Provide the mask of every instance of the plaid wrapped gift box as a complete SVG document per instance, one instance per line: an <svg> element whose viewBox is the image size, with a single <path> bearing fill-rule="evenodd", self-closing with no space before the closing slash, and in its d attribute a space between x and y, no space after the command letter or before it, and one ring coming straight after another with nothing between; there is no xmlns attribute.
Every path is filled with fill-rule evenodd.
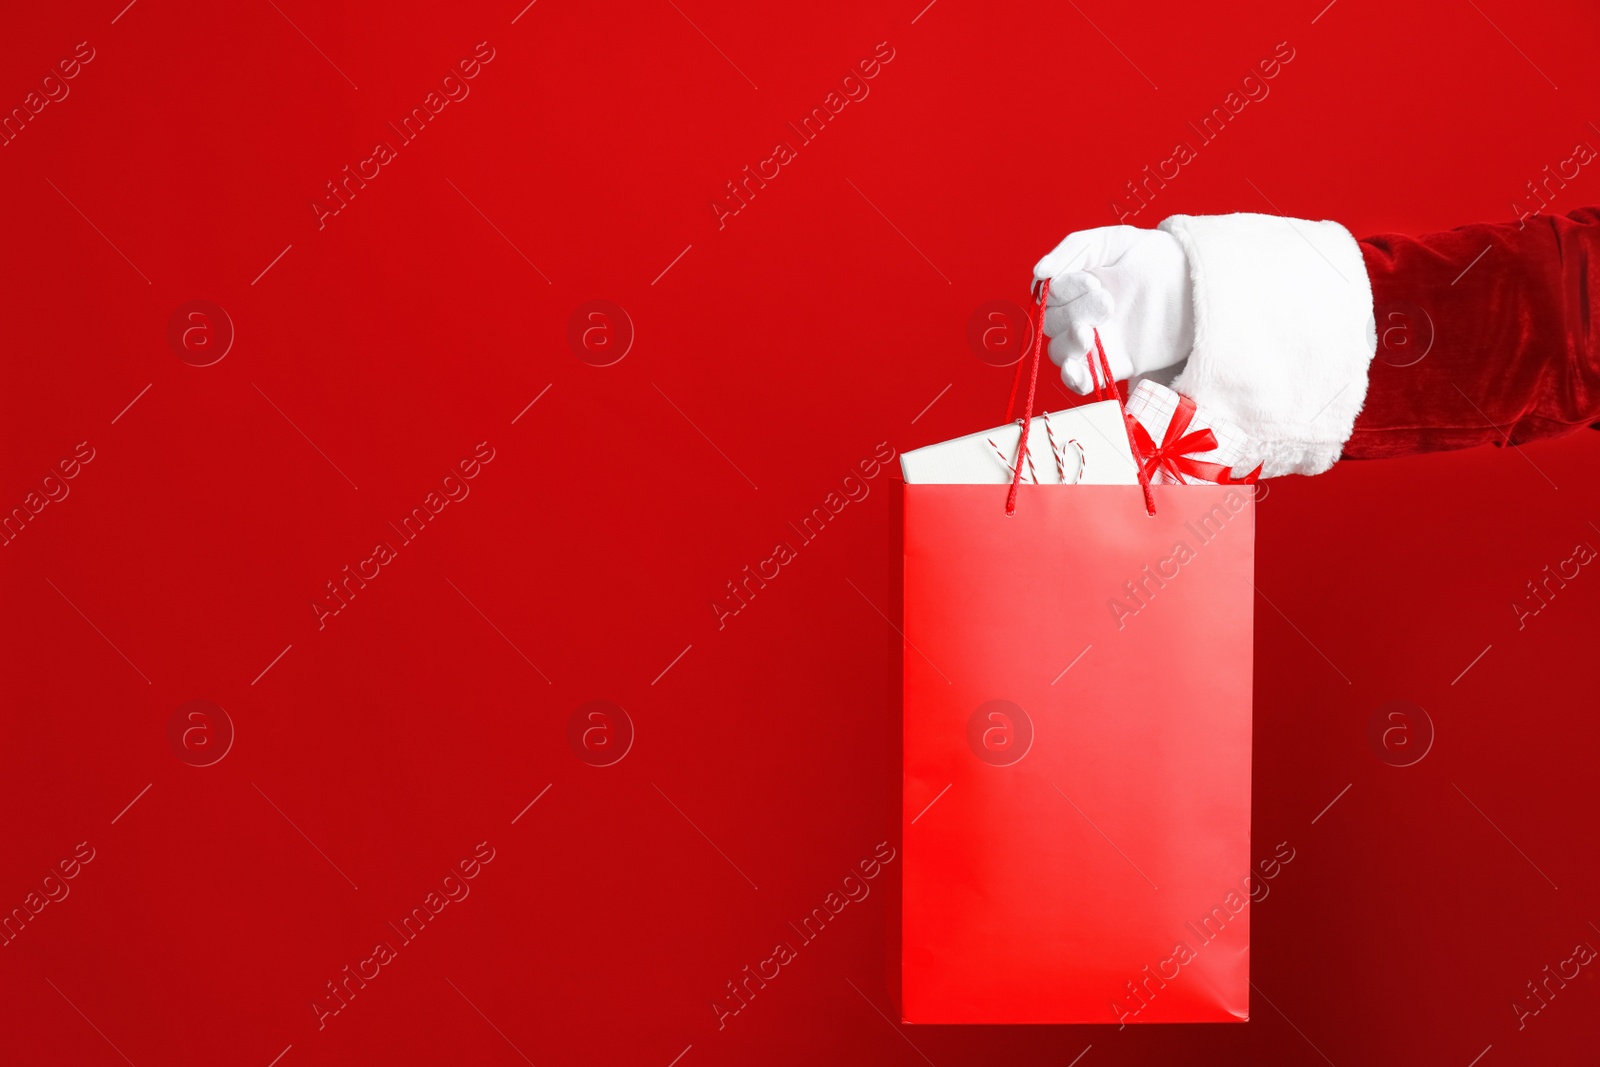
<svg viewBox="0 0 1600 1067"><path fill-rule="evenodd" d="M1248 475L1233 479L1233 470L1251 458L1253 450L1251 439L1235 425L1198 409L1193 401L1164 386L1147 379L1135 383L1126 402L1127 415L1138 427L1132 427L1141 462L1154 485L1254 480Z"/></svg>

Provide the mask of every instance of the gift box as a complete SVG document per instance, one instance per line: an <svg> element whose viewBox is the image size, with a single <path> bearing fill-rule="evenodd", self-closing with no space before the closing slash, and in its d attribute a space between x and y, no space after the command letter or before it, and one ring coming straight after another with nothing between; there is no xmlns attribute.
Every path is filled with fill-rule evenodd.
<svg viewBox="0 0 1600 1067"><path fill-rule="evenodd" d="M1028 447L1021 475L1024 484L1138 484L1137 471L1121 409L1115 401L1102 401L1031 418ZM1009 484L1013 479L1021 421L902 453L901 462L905 482L916 484Z"/></svg>
<svg viewBox="0 0 1600 1067"><path fill-rule="evenodd" d="M1131 428L1148 480L1156 484L1187 484L1198 482L1229 484L1234 480L1233 469L1246 463L1253 454L1251 439L1237 426L1197 407L1194 401L1147 378L1133 385L1126 404L1127 415L1135 423Z"/></svg>

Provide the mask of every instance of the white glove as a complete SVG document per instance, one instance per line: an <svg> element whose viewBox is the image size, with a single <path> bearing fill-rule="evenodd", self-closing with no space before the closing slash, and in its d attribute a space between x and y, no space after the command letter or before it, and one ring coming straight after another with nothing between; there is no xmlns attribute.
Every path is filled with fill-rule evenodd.
<svg viewBox="0 0 1600 1067"><path fill-rule="evenodd" d="M1043 330L1052 339L1048 350L1068 387L1082 395L1093 390L1087 354L1094 349L1094 331L1098 329L1115 381L1179 365L1190 355L1194 317L1189 264L1180 242L1171 233L1123 225L1074 232L1034 267L1034 280L1051 282Z"/></svg>

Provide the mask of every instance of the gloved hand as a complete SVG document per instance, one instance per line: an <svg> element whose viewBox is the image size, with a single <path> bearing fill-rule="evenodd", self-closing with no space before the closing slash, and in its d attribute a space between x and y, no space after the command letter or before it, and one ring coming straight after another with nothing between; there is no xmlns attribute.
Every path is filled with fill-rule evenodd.
<svg viewBox="0 0 1600 1067"><path fill-rule="evenodd" d="M1175 366L1187 359L1193 344L1193 306L1189 265L1179 240L1168 232L1121 225L1074 232L1034 267L1034 279L1051 283L1044 324L1051 360L1059 365L1065 385L1081 395L1093 390L1087 355L1094 349L1093 332L1098 329L1115 381Z"/></svg>

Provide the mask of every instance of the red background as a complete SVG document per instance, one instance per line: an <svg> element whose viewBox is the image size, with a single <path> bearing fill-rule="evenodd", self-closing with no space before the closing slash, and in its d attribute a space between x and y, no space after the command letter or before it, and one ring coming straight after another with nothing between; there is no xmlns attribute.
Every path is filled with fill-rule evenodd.
<svg viewBox="0 0 1600 1067"><path fill-rule="evenodd" d="M15 508L83 440L96 456L0 555L6 619L0 906L9 914L83 840L96 856L0 953L0 1036L7 1062L310 1063L1056 1063L1549 1063L1592 1057L1600 990L1589 968L1519 1030L1511 1002L1583 940L1597 944L1592 656L1600 580L1583 573L1519 632L1510 604L1531 578L1600 537L1592 438L1358 466L1273 484L1258 512L1254 852L1288 840L1298 853L1254 910L1252 1022L1239 1027L898 1027L885 980L888 878L720 1030L710 1003L894 830L889 544L891 470L720 631L710 603L883 441L903 450L997 422L1010 375L968 348L967 319L986 300L1024 300L1029 266L1069 230L1113 222L1107 202L1285 40L1296 59L1134 222L1178 212L1268 211L1341 221L1359 234L1512 217L1511 200L1594 129L1599 11L1573 3L1124 5L826 4L770 7L694 2L314 5L301 0L215 5L113 0L12 10L0 40L0 107L13 108L84 39L96 56L0 155L7 222L2 507ZM834 123L720 231L708 203L884 40L896 54ZM496 459L322 631L309 604L483 440ZM309 1004L483 840L495 860L322 1031ZM322 230L309 202L485 39L496 58ZM197 298L223 306L238 332L226 359L200 369L178 359L165 337L174 309ZM596 698L626 707L638 736L621 763L587 766L565 737L574 708ZM174 708L200 698L225 707L238 735L221 763L188 766L166 740ZM626 358L599 369L568 347L568 318L594 298L623 306L637 331ZM1421 763L1390 767L1366 740L1373 710L1394 699L1425 707L1437 736ZM1600 178L1585 170L1554 208L1596 201Z"/></svg>

